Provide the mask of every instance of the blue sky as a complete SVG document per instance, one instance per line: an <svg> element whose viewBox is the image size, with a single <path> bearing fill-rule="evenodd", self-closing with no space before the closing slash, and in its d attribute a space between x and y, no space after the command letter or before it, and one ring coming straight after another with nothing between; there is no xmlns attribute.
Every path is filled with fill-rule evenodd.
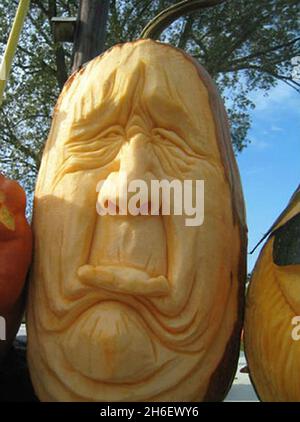
<svg viewBox="0 0 300 422"><path fill-rule="evenodd" d="M300 94L285 84L281 82L269 92L269 96L265 96L260 92L253 93L252 98L257 107L252 113L252 126L249 132L249 138L253 141L238 157L238 162L241 175L246 206L249 235L249 245L247 249L251 250L269 228L287 204L289 199L300 182ZM248 255L248 271L252 270L258 255L260 247L252 255Z"/></svg>

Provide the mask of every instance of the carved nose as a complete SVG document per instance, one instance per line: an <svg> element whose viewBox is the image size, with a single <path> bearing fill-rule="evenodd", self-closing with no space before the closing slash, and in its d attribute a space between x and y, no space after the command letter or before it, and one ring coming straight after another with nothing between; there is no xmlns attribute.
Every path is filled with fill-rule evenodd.
<svg viewBox="0 0 300 422"><path fill-rule="evenodd" d="M132 180L146 180L147 174L151 169L151 160L152 156L150 147L146 137L142 134L138 134L130 139L123 147L120 153L119 160L120 158L120 172L126 175L128 183Z"/></svg>
<svg viewBox="0 0 300 422"><path fill-rule="evenodd" d="M99 202L103 204L107 210L111 213L122 214L122 210L132 208L133 203L139 211L129 213L133 215L146 215L151 213L155 215L159 213L160 205L160 198L152 202L151 193L151 181L156 179L152 171L152 151L142 135L137 135L130 140L121 150L119 156L120 164L119 171L110 174L100 191Z"/></svg>

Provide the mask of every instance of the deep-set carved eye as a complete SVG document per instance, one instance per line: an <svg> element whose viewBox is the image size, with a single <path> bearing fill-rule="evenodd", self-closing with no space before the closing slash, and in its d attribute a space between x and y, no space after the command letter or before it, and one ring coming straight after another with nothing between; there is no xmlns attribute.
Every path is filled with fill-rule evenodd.
<svg viewBox="0 0 300 422"><path fill-rule="evenodd" d="M273 260L275 264L279 266L296 265L300 265L300 212L292 218L274 232L273 255Z"/></svg>
<svg viewBox="0 0 300 422"><path fill-rule="evenodd" d="M116 125L94 135L93 137L89 137L87 133L83 136L71 139L65 146L64 153L64 160L56 179L56 183L61 180L64 175L83 170L89 170L102 168L113 162L118 154L123 142L125 138L125 133L122 127Z"/></svg>
<svg viewBox="0 0 300 422"><path fill-rule="evenodd" d="M99 136L99 139L108 140L120 140L121 138L123 141L126 136L125 132L122 126L118 125L115 125L101 132Z"/></svg>
<svg viewBox="0 0 300 422"><path fill-rule="evenodd" d="M190 147L178 135L171 131L164 129L152 129L152 140L154 151L158 158L159 158L160 162L164 163L164 167L168 174L178 177L186 175L191 169L195 162L194 154Z"/></svg>
<svg viewBox="0 0 300 422"><path fill-rule="evenodd" d="M163 144L167 146L171 146L175 147L180 150L188 152L192 152L191 148L190 148L184 140L174 132L174 131L162 128L154 128L151 133L154 141L157 142L163 142Z"/></svg>

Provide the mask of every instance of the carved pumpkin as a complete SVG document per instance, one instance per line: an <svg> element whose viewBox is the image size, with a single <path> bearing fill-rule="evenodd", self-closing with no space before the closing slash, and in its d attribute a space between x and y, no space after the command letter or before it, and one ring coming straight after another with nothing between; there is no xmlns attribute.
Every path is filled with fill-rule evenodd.
<svg viewBox="0 0 300 422"><path fill-rule="evenodd" d="M0 359L1 361L9 349L19 327L24 307L24 298L22 293L28 268L31 260L32 248L32 239L31 230L26 220L25 214L26 198L24 191L16 181L9 180L0 174L0 312L2 327L1 331L6 339L0 341Z"/></svg>
<svg viewBox="0 0 300 422"><path fill-rule="evenodd" d="M296 325L298 320L293 318L300 316L300 185L286 209L276 221L268 233L269 237L260 254L256 263L251 280L247 297L244 340L246 353L251 377L260 399L264 401L300 401L300 380L299 376L300 366L300 342L296 335L300 330ZM296 338L293 334L295 330Z"/></svg>
<svg viewBox="0 0 300 422"><path fill-rule="evenodd" d="M245 268L246 236L243 199L224 108L215 87L204 69L182 51L167 45L146 40L116 46L73 75L66 84L56 106L51 131L45 148L35 194L34 228L35 236L35 256L28 305L28 359L33 384L39 398L44 401L181 401L222 400L231 384L237 364L242 321ZM96 209L98 181L114 180L117 186L125 173L127 180L191 180L205 180L205 217L202 226L186 227L184 215L98 215ZM101 192L109 202L111 192Z"/></svg>

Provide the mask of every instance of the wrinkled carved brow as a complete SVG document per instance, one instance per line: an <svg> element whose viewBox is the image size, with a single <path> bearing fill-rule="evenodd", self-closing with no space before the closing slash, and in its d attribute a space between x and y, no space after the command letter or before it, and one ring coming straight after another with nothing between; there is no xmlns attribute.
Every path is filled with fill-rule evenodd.
<svg viewBox="0 0 300 422"><path fill-rule="evenodd" d="M148 131L156 127L169 130L180 136L194 151L202 156L206 153L203 149L202 141L206 136L206 127L205 122L201 122L201 112L189 109L188 97L182 88L174 83L171 72L165 66L149 67L141 58L129 74L120 66L112 70L110 74L105 75L105 80L101 81L101 67L98 62L89 69L89 65L75 83L70 86L70 90L76 91L69 93L67 102L63 108L68 111L68 134L67 138L59 142L63 150L63 162L59 162L59 171L56 177L56 184L64 174L81 169L88 169L96 167L101 161L101 154L89 147L102 132L112 127L119 126L125 131L133 124L137 115ZM163 117L163 122L157 122L157 114L155 114L155 104L159 104ZM105 153L105 162L114 157L114 150L110 154L108 144ZM78 142L81 146L81 157L74 147Z"/></svg>

